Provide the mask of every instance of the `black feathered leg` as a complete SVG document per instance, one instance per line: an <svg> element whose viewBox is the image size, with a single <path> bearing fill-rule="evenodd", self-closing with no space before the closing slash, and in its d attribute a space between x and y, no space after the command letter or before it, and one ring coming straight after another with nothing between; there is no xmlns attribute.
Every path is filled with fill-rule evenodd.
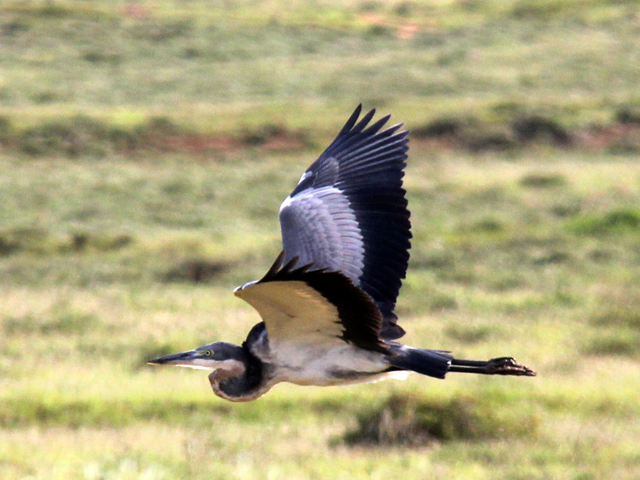
<svg viewBox="0 0 640 480"><path fill-rule="evenodd" d="M453 372L468 373L490 375L502 375L525 376L535 376L536 372L523 365L518 364L512 357L500 357L485 361L481 361L457 359L452 359L449 367L448 372Z"/></svg>

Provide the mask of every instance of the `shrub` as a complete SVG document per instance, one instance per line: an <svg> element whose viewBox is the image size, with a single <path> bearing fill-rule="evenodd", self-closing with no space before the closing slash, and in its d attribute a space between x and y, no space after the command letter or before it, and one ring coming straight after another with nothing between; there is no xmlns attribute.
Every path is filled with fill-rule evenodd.
<svg viewBox="0 0 640 480"><path fill-rule="evenodd" d="M393 395L378 407L358 415L356 428L347 432L343 438L345 443L353 445L359 444L380 445L425 445L437 441L449 441L462 440L466 441L521 436L535 434L538 422L536 417L529 413L518 411L512 417L508 412L490 404L486 396L480 400L469 397L462 397L442 402L424 399L417 396Z"/></svg>
<svg viewBox="0 0 640 480"><path fill-rule="evenodd" d="M576 217L569 225L574 232L580 234L594 235L631 232L637 232L640 228L640 210L629 207L615 209L601 215L587 214Z"/></svg>
<svg viewBox="0 0 640 480"><path fill-rule="evenodd" d="M566 176L559 174L532 173L525 175L518 181L521 186L532 188L547 188L560 187L566 185Z"/></svg>
<svg viewBox="0 0 640 480"><path fill-rule="evenodd" d="M31 156L45 156L62 155L74 158L81 156L93 156L102 157L111 150L111 129L100 121L86 117L79 116L70 119L52 120L25 130L18 135L17 142L19 150Z"/></svg>

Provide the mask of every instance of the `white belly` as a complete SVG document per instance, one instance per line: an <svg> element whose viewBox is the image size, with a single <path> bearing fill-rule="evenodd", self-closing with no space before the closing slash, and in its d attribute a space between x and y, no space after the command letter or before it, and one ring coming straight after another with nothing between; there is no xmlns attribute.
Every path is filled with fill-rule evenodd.
<svg viewBox="0 0 640 480"><path fill-rule="evenodd" d="M300 385L314 385L321 386L340 385L373 381L382 379L389 374L385 371L389 366L381 353L369 352L345 343L336 344L304 345L279 342L276 348L271 351L272 364L277 365L275 376L278 381L284 381Z"/></svg>

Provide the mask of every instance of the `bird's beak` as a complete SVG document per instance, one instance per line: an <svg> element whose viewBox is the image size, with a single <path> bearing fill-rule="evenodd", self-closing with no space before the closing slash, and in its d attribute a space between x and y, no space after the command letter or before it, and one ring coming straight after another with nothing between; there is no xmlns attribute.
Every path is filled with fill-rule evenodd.
<svg viewBox="0 0 640 480"><path fill-rule="evenodd" d="M161 357L148 361L148 364L159 365L170 365L194 368L206 368L196 363L200 356L196 350L189 351L173 354Z"/></svg>
<svg viewBox="0 0 640 480"><path fill-rule="evenodd" d="M148 361L149 364L161 365L162 364L174 364L183 360L186 360L193 357L194 351L183 352L164 356Z"/></svg>

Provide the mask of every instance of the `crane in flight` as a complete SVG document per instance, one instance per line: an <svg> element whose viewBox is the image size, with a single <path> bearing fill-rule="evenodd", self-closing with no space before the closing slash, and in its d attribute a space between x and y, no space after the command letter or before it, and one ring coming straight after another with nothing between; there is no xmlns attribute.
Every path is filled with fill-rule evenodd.
<svg viewBox="0 0 640 480"><path fill-rule="evenodd" d="M264 277L236 288L234 293L257 310L262 320L251 329L245 341L239 346L224 342L215 342L196 349L153 359L149 363L212 370L208 377L215 395L230 401L248 401L257 399L281 381L302 385L331 386L373 381L413 372L441 379L450 372L496 375L534 376L535 372L507 356L484 361L457 359L448 351L415 348L396 342L404 333L393 310L408 266L410 243L410 216L402 183L408 148L408 132L399 124L383 129L390 115L371 123L376 111L372 109L359 120L362 108L360 104L332 143L304 173L293 191L283 202L279 212L283 250Z"/></svg>

